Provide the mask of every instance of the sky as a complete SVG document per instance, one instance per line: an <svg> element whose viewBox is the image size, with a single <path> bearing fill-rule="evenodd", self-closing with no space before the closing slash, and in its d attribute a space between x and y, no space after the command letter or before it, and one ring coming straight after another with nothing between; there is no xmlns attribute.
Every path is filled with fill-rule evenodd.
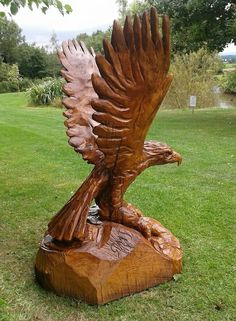
<svg viewBox="0 0 236 321"><path fill-rule="evenodd" d="M24 8L20 9L16 16L14 16L14 21L19 25L22 30L22 32L26 37L26 42L35 42L43 45L47 44L53 32L57 33L57 37L60 41L75 37L82 32L92 33L98 29L105 30L109 27L118 16L118 7L115 0L62 0L63 3L71 4L73 11L71 14L62 16L57 9L51 8L47 11L46 15L39 10L31 10Z"/></svg>
<svg viewBox="0 0 236 321"><path fill-rule="evenodd" d="M53 32L55 32L59 41L60 42L64 40L75 38L79 33L86 32L90 34L98 29L105 30L109 27L118 16L118 6L115 0L63 0L63 3L67 3L71 5L73 10L71 14L63 16L55 8L50 8L45 16L40 10L31 11L25 7L21 9L14 18L15 22L19 25L26 38L26 41L31 43L35 42L39 45L47 45ZM230 45L223 52L229 54L233 53L236 54L236 46Z"/></svg>

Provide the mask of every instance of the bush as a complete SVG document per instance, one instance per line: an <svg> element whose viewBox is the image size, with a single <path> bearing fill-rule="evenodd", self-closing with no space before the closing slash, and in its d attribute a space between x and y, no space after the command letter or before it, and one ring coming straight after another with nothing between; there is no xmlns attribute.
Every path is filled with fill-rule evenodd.
<svg viewBox="0 0 236 321"><path fill-rule="evenodd" d="M236 71L231 71L233 72L225 72L225 73L221 80L221 85L225 93L236 94Z"/></svg>
<svg viewBox="0 0 236 321"><path fill-rule="evenodd" d="M61 98L62 98L63 94L62 90L62 86L64 82L63 79L59 78L59 79L48 80L42 84L37 84L32 86L29 91L29 97L30 103L36 106L39 105L52 105L56 99Z"/></svg>
<svg viewBox="0 0 236 321"><path fill-rule="evenodd" d="M0 93L4 93L15 92L19 91L19 81L17 80L15 81L1 81L0 84Z"/></svg>
<svg viewBox="0 0 236 321"><path fill-rule="evenodd" d="M12 65L1 62L0 65L0 82L5 81L17 81L20 77L18 66L15 64Z"/></svg>
<svg viewBox="0 0 236 321"><path fill-rule="evenodd" d="M188 107L189 96L193 95L197 97L197 107L211 107L215 105L215 96L213 92L213 88L216 84L216 74L220 72L222 65L222 61L216 53L209 53L206 49L202 48L196 52L188 53L190 54L181 54L175 55L170 70L174 77L171 87L163 104L166 108L183 108Z"/></svg>
<svg viewBox="0 0 236 321"><path fill-rule="evenodd" d="M29 79L25 78L21 78L17 80L6 81L6 80L0 82L0 93L7 93L12 92L25 91L32 86L32 81Z"/></svg>
<svg viewBox="0 0 236 321"><path fill-rule="evenodd" d="M23 92L24 91L25 91L31 87L32 87L33 83L31 79L27 78L20 78L19 81L19 91Z"/></svg>
<svg viewBox="0 0 236 321"><path fill-rule="evenodd" d="M12 65L1 62L0 65L0 93L14 92L19 91L19 80L20 78L18 66L15 64Z"/></svg>

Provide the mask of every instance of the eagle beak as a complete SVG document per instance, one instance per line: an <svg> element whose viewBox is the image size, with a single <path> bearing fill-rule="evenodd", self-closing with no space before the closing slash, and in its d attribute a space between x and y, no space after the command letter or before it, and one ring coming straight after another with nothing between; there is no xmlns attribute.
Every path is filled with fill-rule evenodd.
<svg viewBox="0 0 236 321"><path fill-rule="evenodd" d="M179 166L182 162L182 156L176 152L173 152L172 157L175 163L176 161L178 165Z"/></svg>

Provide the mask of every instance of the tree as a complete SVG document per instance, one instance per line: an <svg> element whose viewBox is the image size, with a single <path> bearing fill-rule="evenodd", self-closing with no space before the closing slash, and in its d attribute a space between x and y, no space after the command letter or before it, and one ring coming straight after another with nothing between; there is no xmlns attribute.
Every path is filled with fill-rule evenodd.
<svg viewBox="0 0 236 321"><path fill-rule="evenodd" d="M47 76L47 52L42 48L38 48L33 45L30 45L26 43L22 44L18 47L18 51L17 64L18 62L19 69L21 76L25 77L34 78L42 78L46 76Z"/></svg>
<svg viewBox="0 0 236 321"><path fill-rule="evenodd" d="M97 31L92 33L92 35L89 35L85 33L82 33L77 36L77 40L79 41L83 41L89 49L92 47L96 53L103 53L103 47L102 42L104 38L109 39L110 39L111 34L111 30L109 27L109 29L104 32L105 31L97 30Z"/></svg>
<svg viewBox="0 0 236 321"><path fill-rule="evenodd" d="M56 53L60 46L59 45L59 41L57 37L57 35L54 31L51 36L49 41L50 45L49 46L49 50L53 52L54 53Z"/></svg>
<svg viewBox="0 0 236 321"><path fill-rule="evenodd" d="M16 62L17 56L17 50L18 46L24 42L24 38L21 33L21 30L15 22L11 20L7 20L5 17L1 17L3 18L0 18L0 56L1 58L2 56L3 62L12 64Z"/></svg>
<svg viewBox="0 0 236 321"><path fill-rule="evenodd" d="M46 58L46 66L45 73L46 71L46 76L53 77L58 77L60 76L60 72L62 68L61 64L56 53L55 52L53 53L47 53Z"/></svg>
<svg viewBox="0 0 236 321"><path fill-rule="evenodd" d="M118 3L119 19L122 24L123 24L125 20L126 14L127 12L128 0L116 0L117 5Z"/></svg>
<svg viewBox="0 0 236 321"><path fill-rule="evenodd" d="M174 52L186 52L195 51L205 46L210 51L222 51L227 44L233 42L236 44L236 9L235 0L168 0L145 0L143 1L134 1L128 9L135 9L138 13L152 6L156 7L160 14L168 14L172 19L172 46Z"/></svg>
<svg viewBox="0 0 236 321"><path fill-rule="evenodd" d="M173 79L172 84L165 100L164 105L169 108L184 108L188 107L189 96L193 95L197 97L197 106L201 108L215 106L215 102L216 96L213 92L213 87L217 85L216 80L216 76L222 67L222 61L218 54L214 53L210 53L206 49L202 48L197 51L186 54L176 54L174 55L170 69L171 74L173 74Z"/></svg>
<svg viewBox="0 0 236 321"><path fill-rule="evenodd" d="M35 6L40 9L45 14L50 7L54 7L59 10L60 13L64 15L65 13L69 14L72 10L71 6L67 4L63 5L63 3L59 0L0 0L0 4L7 8L8 11L13 15L17 14L18 10L22 7L27 7L33 10L33 5L37 5ZM1 17L2 16L6 15L5 14L4 12L0 12Z"/></svg>
<svg viewBox="0 0 236 321"><path fill-rule="evenodd" d="M145 10L149 10L150 9L150 5L147 1L139 0L133 0L129 5L127 8L127 13L125 14L132 16L135 14L142 14Z"/></svg>

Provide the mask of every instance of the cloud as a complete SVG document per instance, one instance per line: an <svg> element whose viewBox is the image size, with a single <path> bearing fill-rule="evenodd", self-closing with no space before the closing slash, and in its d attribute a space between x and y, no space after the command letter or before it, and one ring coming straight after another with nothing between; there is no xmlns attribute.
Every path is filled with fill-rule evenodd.
<svg viewBox="0 0 236 321"><path fill-rule="evenodd" d="M82 32L93 33L91 32L100 29L105 30L108 26L112 25L114 19L118 18L118 7L115 0L64 0L63 2L71 5L73 10L71 14L63 16L54 8L49 9L45 16L40 10L36 9L32 11L27 8L22 8L14 18L15 22L19 25L22 30L22 32L26 37L26 41L31 42L36 42L39 44L44 44L49 41L51 34L55 32L60 41L61 40L72 38Z"/></svg>

